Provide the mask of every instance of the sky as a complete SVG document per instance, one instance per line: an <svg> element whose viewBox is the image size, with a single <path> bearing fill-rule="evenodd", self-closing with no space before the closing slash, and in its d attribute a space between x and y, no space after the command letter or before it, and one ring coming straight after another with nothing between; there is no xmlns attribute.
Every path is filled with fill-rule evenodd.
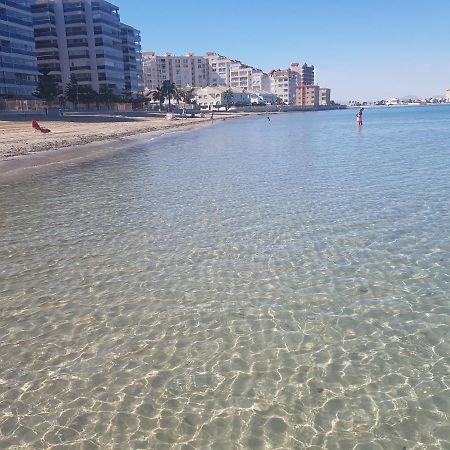
<svg viewBox="0 0 450 450"><path fill-rule="evenodd" d="M450 0L256 0L231 0L214 2L203 0L171 0L163 2L154 0L110 0L119 7L122 21L141 30L143 50L181 55L190 52L200 55L213 51L266 71L276 68L287 68L291 62L314 64L316 71L316 83L332 89L332 99L340 101L359 100L374 100L415 95L420 97L445 96L445 89L450 89Z"/></svg>

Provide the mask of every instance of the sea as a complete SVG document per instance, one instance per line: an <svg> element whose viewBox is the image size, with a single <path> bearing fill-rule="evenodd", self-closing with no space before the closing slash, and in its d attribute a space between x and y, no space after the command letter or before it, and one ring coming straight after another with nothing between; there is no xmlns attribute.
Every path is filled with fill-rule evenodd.
<svg viewBox="0 0 450 450"><path fill-rule="evenodd" d="M0 449L275 449L434 450L450 448L450 109L449 105L365 109L363 126L357 127L354 109L328 111L264 115L219 122L205 128L130 143L130 147L107 158L73 163L0 186Z"/></svg>

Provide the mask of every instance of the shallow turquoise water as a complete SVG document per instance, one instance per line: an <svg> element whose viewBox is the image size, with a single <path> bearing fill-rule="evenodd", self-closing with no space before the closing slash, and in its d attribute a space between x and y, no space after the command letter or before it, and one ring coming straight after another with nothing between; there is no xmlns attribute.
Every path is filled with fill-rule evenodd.
<svg viewBox="0 0 450 450"><path fill-rule="evenodd" d="M366 110L363 129L356 128L353 110L279 115L231 121L193 132L173 134L133 148L108 159L68 166L0 189L0 448L149 448L198 449L209 448L450 449L450 110L449 106Z"/></svg>

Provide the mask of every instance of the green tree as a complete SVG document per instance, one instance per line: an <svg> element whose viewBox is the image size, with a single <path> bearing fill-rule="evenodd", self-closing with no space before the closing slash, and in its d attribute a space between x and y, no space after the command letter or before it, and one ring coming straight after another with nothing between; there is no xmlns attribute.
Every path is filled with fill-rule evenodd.
<svg viewBox="0 0 450 450"><path fill-rule="evenodd" d="M185 88L184 90L183 88L182 98L183 102L187 103L188 104L192 104L195 96L195 88Z"/></svg>
<svg viewBox="0 0 450 450"><path fill-rule="evenodd" d="M149 95L147 96L149 97L154 101L158 101L159 103L159 111L163 110L162 109L162 105L165 101L166 97L165 93L162 87L158 86L155 90L151 91Z"/></svg>
<svg viewBox="0 0 450 450"><path fill-rule="evenodd" d="M228 111L230 103L230 101L233 97L233 93L231 89L227 89L222 95L222 98L225 102L226 106L226 110Z"/></svg>
<svg viewBox="0 0 450 450"><path fill-rule="evenodd" d="M174 98L176 101L178 106L180 103L180 101L182 101L184 97L185 90L183 88L179 87L180 88L176 88L174 94Z"/></svg>
<svg viewBox="0 0 450 450"><path fill-rule="evenodd" d="M108 109L111 109L111 104L118 101L118 96L115 95L113 90L110 85L106 84L105 84L100 87L99 96L99 101L106 104Z"/></svg>
<svg viewBox="0 0 450 450"><path fill-rule="evenodd" d="M56 99L60 93L58 83L52 75L50 75L50 69L42 69L38 78L38 85L36 91L32 94L36 97L46 102L50 102Z"/></svg>
<svg viewBox="0 0 450 450"><path fill-rule="evenodd" d="M79 89L80 87L74 75L71 75L70 80L70 81L66 86L64 92L64 96L66 100L76 105L77 109L80 100L79 93Z"/></svg>
<svg viewBox="0 0 450 450"><path fill-rule="evenodd" d="M171 109L171 98L173 98L176 92L176 84L169 80L165 80L162 85L161 88L162 89L164 94L167 98L169 103L169 112Z"/></svg>

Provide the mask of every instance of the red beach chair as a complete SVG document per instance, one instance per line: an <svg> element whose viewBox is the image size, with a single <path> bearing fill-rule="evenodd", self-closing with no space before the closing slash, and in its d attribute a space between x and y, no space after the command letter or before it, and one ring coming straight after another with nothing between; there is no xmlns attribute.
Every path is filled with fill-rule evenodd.
<svg viewBox="0 0 450 450"><path fill-rule="evenodd" d="M42 132L43 133L49 133L50 131L49 129L41 127L36 120L33 120L32 123L32 127L35 132L38 131Z"/></svg>

